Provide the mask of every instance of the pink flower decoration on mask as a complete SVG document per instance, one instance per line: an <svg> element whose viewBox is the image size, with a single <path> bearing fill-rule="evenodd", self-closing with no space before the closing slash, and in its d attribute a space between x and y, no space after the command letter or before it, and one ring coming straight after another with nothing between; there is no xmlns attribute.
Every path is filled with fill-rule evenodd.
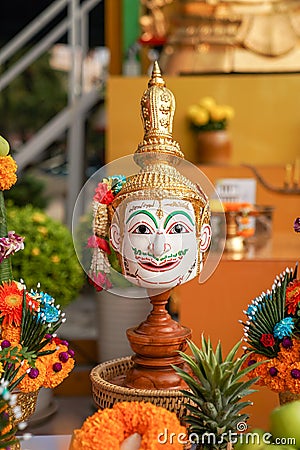
<svg viewBox="0 0 300 450"><path fill-rule="evenodd" d="M88 238L88 242L87 244L88 248L99 248L105 252L105 253L110 254L111 252L111 250L108 243L105 239L97 237L98 236L93 235Z"/></svg>
<svg viewBox="0 0 300 450"><path fill-rule="evenodd" d="M109 289L113 286L112 285L106 274L104 273L99 272L96 276L96 274L91 274L89 278L90 283L95 287L97 291L101 291L104 289Z"/></svg>

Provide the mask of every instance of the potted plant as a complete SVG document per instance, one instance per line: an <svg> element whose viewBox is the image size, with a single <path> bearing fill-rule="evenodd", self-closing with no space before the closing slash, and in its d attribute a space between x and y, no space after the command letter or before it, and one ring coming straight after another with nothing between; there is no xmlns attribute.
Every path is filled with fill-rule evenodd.
<svg viewBox="0 0 300 450"><path fill-rule="evenodd" d="M7 216L7 222L10 230L17 230L20 235L25 236L25 246L23 251L15 255L14 259L13 270L14 278L17 279L23 278L29 288L36 289L37 277L38 272L38 280L45 291L50 293L55 298L59 298L60 304L64 309L72 300L77 298L80 290L83 286L85 278L84 273L77 259L73 245L72 236L68 228L60 222L53 219L43 211L29 204L19 208L8 201Z"/></svg>
<svg viewBox="0 0 300 450"><path fill-rule="evenodd" d="M234 109L228 105L217 104L214 98L210 97L203 97L197 104L193 104L188 108L187 117L193 131L196 132L197 140L197 162L204 164L227 163L230 161L232 147L231 140L228 131L228 126L229 122L234 116Z"/></svg>

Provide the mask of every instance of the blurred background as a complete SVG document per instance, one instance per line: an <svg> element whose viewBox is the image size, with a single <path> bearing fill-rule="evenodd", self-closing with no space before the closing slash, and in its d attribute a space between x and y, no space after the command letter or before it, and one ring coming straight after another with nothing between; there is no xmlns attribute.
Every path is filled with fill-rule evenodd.
<svg viewBox="0 0 300 450"><path fill-rule="evenodd" d="M79 192L88 178L106 163L134 152L143 136L139 107L141 95L146 88L153 61L158 59L168 88L173 91L177 103L174 124L174 137L180 144L186 158L204 172L216 187L223 203L235 203L235 210L228 212L227 246L217 272L203 286L196 280L175 290L170 310L183 324L192 328L195 341L199 342L201 331L208 333L214 342L221 338L226 349L242 336L238 320L249 301L270 286L275 275L289 265L294 265L299 255L299 240L293 231L293 221L299 215L300 171L300 116L299 112L300 78L300 2L291 0L244 1L156 0L11 0L1 5L0 49L0 134L8 140L18 165L18 182L6 197L9 224L26 237L26 251L14 257L15 271L37 274L43 287L54 277L58 282L48 288L66 309L68 320L63 329L65 339L70 339L77 353L77 366L69 378L55 391L55 395L33 420L36 430L48 434L63 433L62 424L67 433L93 410L89 374L91 367L106 359L131 353L124 331L143 320L148 305L126 304L126 313L120 314L120 298L106 300L105 293L96 294L88 284L74 252L71 233L73 209ZM230 120L219 120L226 137L226 153L221 145L210 142L208 149L200 141L208 130L192 123L189 108L209 96L217 105L230 106L235 112ZM260 391L253 414L255 426L264 426L268 411L278 401L273 393ZM77 411L67 401L72 397L81 412L66 425L61 419ZM104 327L117 316L121 321L112 331L120 330L120 336L111 336L112 327ZM245 233L241 233L241 216L245 216L244 202L248 204ZM46 214L42 229L36 212ZM38 258L45 255L47 262ZM49 417L57 421L50 424ZM64 237L59 239L58 230Z"/></svg>

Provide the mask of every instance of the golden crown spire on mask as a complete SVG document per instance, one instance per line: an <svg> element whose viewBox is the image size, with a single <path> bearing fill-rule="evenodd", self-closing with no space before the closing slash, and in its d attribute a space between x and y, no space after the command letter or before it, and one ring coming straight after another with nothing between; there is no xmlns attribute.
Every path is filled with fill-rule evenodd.
<svg viewBox="0 0 300 450"><path fill-rule="evenodd" d="M200 229L202 222L208 220L208 202L207 197L200 187L187 178L175 168L185 159L179 145L172 137L172 128L175 109L175 99L173 93L167 88L163 79L157 62L155 62L148 86L141 99L141 113L144 126L144 139L139 145L134 155L134 159L141 169L138 173L128 177L126 182L109 207L109 214L111 219L115 210L124 200L129 201L134 198L146 199L178 198L192 202L194 206L198 224Z"/></svg>
<svg viewBox="0 0 300 450"><path fill-rule="evenodd" d="M185 158L178 143L174 141L172 135L173 121L175 110L175 98L172 92L167 88L164 80L161 75L160 69L156 60L154 64L151 78L148 83L148 88L144 93L141 99L141 113L144 129L144 140L139 144L135 154L135 161L142 166L151 158L139 158L140 154L150 153L158 156L161 160L165 158L166 162L170 162L173 156L180 158Z"/></svg>

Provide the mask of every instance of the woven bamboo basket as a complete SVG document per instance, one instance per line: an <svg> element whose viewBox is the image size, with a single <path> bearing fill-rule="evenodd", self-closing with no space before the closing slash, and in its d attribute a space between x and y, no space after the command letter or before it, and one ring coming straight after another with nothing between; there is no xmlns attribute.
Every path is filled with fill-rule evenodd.
<svg viewBox="0 0 300 450"><path fill-rule="evenodd" d="M17 420L14 416L13 420L15 424L26 421L35 411L39 390L32 392L26 393L16 390L12 393L17 395L17 405L20 406L21 410L21 415ZM8 413L12 414L14 413L10 412Z"/></svg>
<svg viewBox="0 0 300 450"><path fill-rule="evenodd" d="M111 383L111 380L119 379L121 381L125 376L127 372L133 365L132 357L124 357L102 363L92 369L90 376L92 384L92 393L94 401L98 408L103 409L112 407L115 403L123 401L139 401L150 402L158 406L161 406L175 413L181 421L186 412L186 407L187 399L179 390L162 390L134 389Z"/></svg>
<svg viewBox="0 0 300 450"><path fill-rule="evenodd" d="M22 422L25 422L35 411L39 390L33 392L25 393L18 390L12 392L17 395L17 399L16 404L20 407L21 411L20 417L16 418L14 415L12 410L10 406L8 408L8 413L15 426ZM21 445L19 441L9 446L10 450L21 450Z"/></svg>

